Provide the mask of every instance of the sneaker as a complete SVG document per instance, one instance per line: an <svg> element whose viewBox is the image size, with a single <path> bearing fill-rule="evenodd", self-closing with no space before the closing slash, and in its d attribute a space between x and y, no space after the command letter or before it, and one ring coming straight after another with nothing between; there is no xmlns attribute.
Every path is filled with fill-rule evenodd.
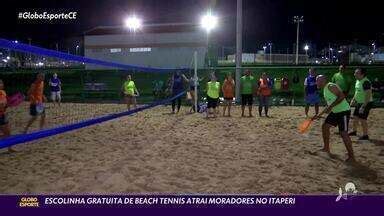
<svg viewBox="0 0 384 216"><path fill-rule="evenodd" d="M362 141L368 141L369 140L369 136L367 135L359 137L359 139L357 140Z"/></svg>
<svg viewBox="0 0 384 216"><path fill-rule="evenodd" d="M357 136L357 132L355 131L348 133L349 136Z"/></svg>

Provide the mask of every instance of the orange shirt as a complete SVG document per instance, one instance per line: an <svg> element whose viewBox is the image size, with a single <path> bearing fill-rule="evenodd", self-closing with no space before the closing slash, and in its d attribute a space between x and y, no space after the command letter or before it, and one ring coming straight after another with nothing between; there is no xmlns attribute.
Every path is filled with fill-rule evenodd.
<svg viewBox="0 0 384 216"><path fill-rule="evenodd" d="M42 81L40 82L35 82L31 85L30 96L29 94L31 104L35 104L42 103L43 101L43 100L44 82Z"/></svg>
<svg viewBox="0 0 384 216"><path fill-rule="evenodd" d="M223 93L224 98L233 98L234 96L234 90L235 86L233 80L234 79L227 80L229 79L225 79L222 87Z"/></svg>
<svg viewBox="0 0 384 216"><path fill-rule="evenodd" d="M270 96L271 94L271 90L268 85L268 80L263 80L265 79L260 78L259 83L259 94L261 94L263 96Z"/></svg>
<svg viewBox="0 0 384 216"><path fill-rule="evenodd" d="M4 115L6 111L7 100L7 96L5 91L4 90L0 90L0 115Z"/></svg>

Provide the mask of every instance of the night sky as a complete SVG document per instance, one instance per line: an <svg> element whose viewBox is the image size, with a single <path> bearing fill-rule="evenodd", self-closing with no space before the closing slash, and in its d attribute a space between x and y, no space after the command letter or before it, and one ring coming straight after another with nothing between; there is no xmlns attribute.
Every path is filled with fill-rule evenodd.
<svg viewBox="0 0 384 216"><path fill-rule="evenodd" d="M79 37L86 30L96 26L105 25L122 25L125 16L134 13L143 18L145 23L186 22L199 22L200 16L210 7L220 18L220 27L214 31L219 45L235 46L236 0L126 0L64 0L58 1L44 0L24 1L2 1L0 37L19 40L27 43L27 38L32 38L33 44L51 48L53 43L71 37ZM244 51L251 52L261 48L266 42L272 42L276 51L291 49L296 37L296 29L291 18L295 15L303 15L305 20L302 26L301 40L306 43L315 44L318 48L326 46L330 43L335 44L349 43L356 42L367 46L374 40L380 47L384 42L384 13L378 1L367 0L356 2L340 0L324 0L320 1L314 0L243 0L243 9L244 31L243 35ZM76 21L71 21L66 23L52 24L42 21L33 24L16 19L19 11L33 11L34 8L45 9L49 12L60 11L78 11L78 17Z"/></svg>

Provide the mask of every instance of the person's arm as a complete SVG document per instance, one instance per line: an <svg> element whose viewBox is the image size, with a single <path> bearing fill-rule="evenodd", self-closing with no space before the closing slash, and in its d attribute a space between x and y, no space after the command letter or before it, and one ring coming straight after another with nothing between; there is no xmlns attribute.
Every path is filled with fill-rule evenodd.
<svg viewBox="0 0 384 216"><path fill-rule="evenodd" d="M183 74L181 75L185 82L189 82L189 79Z"/></svg>
<svg viewBox="0 0 384 216"><path fill-rule="evenodd" d="M134 91L135 91L137 96L141 95L140 94L135 84L134 86Z"/></svg>
<svg viewBox="0 0 384 216"><path fill-rule="evenodd" d="M307 92L307 78L305 78L304 83L304 98L306 96Z"/></svg>

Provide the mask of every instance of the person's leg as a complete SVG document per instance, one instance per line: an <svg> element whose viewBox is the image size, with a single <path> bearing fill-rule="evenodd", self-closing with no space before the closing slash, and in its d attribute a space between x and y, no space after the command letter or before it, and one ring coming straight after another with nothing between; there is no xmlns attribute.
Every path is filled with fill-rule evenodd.
<svg viewBox="0 0 384 216"><path fill-rule="evenodd" d="M260 118L262 115L262 108L263 106L262 97L260 94L259 99L259 104L258 109Z"/></svg>
<svg viewBox="0 0 384 216"><path fill-rule="evenodd" d="M40 116L40 122L39 126L40 130L44 128L46 115L44 114L46 113L42 113Z"/></svg>
<svg viewBox="0 0 384 216"><path fill-rule="evenodd" d="M180 96L177 100L177 104L178 102L177 107L177 113L179 113L181 106L181 99Z"/></svg>
<svg viewBox="0 0 384 216"><path fill-rule="evenodd" d="M136 97L132 96L134 97L131 97L131 99L134 109L138 108L137 107L137 104Z"/></svg>
<svg viewBox="0 0 384 216"><path fill-rule="evenodd" d="M366 136L368 136L368 127L367 120L365 119L360 119L361 124L363 132L363 137Z"/></svg>
<svg viewBox="0 0 384 216"><path fill-rule="evenodd" d="M253 97L251 94L248 99L248 105L249 113L249 117L253 117L252 112L252 110L253 106L252 108L253 104Z"/></svg>
<svg viewBox="0 0 384 216"><path fill-rule="evenodd" d="M172 101L172 113L175 113L176 99L175 99L173 100Z"/></svg>
<svg viewBox="0 0 384 216"><path fill-rule="evenodd" d="M350 160L354 161L355 160L354 155L353 149L352 146L352 142L350 138L350 136L349 136L347 131L341 131L340 134L347 150L348 154L348 159L346 160Z"/></svg>
<svg viewBox="0 0 384 216"><path fill-rule="evenodd" d="M329 146L330 140L329 142L330 138L330 129L331 125L326 123L323 123L322 128L322 134L324 146L323 145L323 150L326 152L330 153L330 144Z"/></svg>
<svg viewBox="0 0 384 216"><path fill-rule="evenodd" d="M319 103L315 103L315 114L318 115L319 111Z"/></svg>
<svg viewBox="0 0 384 216"><path fill-rule="evenodd" d="M310 104L307 103L305 106L305 114L307 118L308 116L309 108Z"/></svg>
<svg viewBox="0 0 384 216"><path fill-rule="evenodd" d="M228 117L232 116L231 115L231 110L232 100L228 100Z"/></svg>
<svg viewBox="0 0 384 216"><path fill-rule="evenodd" d="M61 92L59 92L61 91L57 92L57 99L56 97L58 104L59 108L61 105Z"/></svg>
<svg viewBox="0 0 384 216"><path fill-rule="evenodd" d="M131 98L129 96L125 96L125 100L127 107L128 112L130 109L131 102Z"/></svg>
<svg viewBox="0 0 384 216"><path fill-rule="evenodd" d="M268 113L269 107L269 103L268 98L270 97L266 96L265 96L263 100L264 100L264 104L265 112L266 117L269 117Z"/></svg>
<svg viewBox="0 0 384 216"><path fill-rule="evenodd" d="M246 104L246 99L245 95L241 95L242 99L241 97L242 102L241 100L242 103L241 110L242 111L241 114L242 112L241 117L244 117L245 106Z"/></svg>
<svg viewBox="0 0 384 216"><path fill-rule="evenodd" d="M224 118L225 114L228 104L228 100L224 99L223 110L223 116Z"/></svg>
<svg viewBox="0 0 384 216"><path fill-rule="evenodd" d="M32 116L27 123L26 127L24 129L24 134L26 134L27 133L29 128L37 118L36 116Z"/></svg>

